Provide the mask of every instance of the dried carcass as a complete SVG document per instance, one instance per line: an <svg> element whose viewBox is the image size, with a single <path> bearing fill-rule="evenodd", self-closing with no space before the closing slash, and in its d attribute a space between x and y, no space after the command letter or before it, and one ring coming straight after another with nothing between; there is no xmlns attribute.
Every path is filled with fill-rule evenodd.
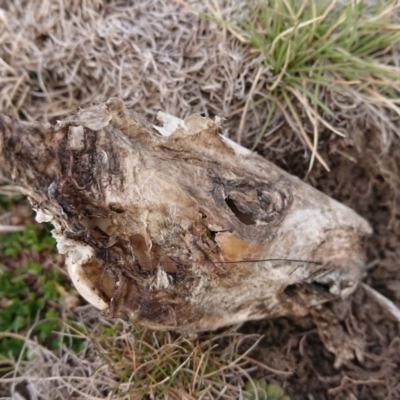
<svg viewBox="0 0 400 400"><path fill-rule="evenodd" d="M247 320L286 315L304 315L321 303L352 294L365 268L361 240L371 233L368 223L353 211L285 172L258 155L250 152L219 135L220 120L213 121L196 114L182 120L160 113L164 127L152 126L125 107L121 100L113 98L106 103L94 106L52 126L18 121L3 114L0 119L0 155L2 165L28 196L39 221L52 221L59 251L66 255L66 263L72 280L83 297L110 316L123 318L153 328L192 332L213 329Z"/></svg>

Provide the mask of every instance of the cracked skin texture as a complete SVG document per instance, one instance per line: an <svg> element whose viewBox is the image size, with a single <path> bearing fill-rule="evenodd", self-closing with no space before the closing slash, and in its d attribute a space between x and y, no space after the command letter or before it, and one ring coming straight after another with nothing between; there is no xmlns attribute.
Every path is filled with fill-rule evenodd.
<svg viewBox="0 0 400 400"><path fill-rule="evenodd" d="M156 329L172 329L187 332L207 330L247 320L292 314L303 315L323 302L348 296L355 288L364 270L362 239L371 233L368 224L354 212L286 173L256 154L242 155L217 134L220 123L195 115L189 117L168 136L163 136L152 126L124 106L121 100L113 98L106 103L94 106L53 126L22 122L5 115L0 115L0 156L3 167L29 197L33 207L55 225L54 234L66 255L70 273L100 300L96 303L108 316L123 318ZM81 247L86 253L85 258L79 254Z"/></svg>

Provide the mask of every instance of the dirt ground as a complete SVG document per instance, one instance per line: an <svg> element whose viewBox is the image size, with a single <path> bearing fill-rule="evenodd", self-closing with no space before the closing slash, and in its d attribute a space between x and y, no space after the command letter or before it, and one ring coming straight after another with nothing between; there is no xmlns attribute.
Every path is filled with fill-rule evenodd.
<svg viewBox="0 0 400 400"><path fill-rule="evenodd" d="M259 331L268 332L267 337L261 345L263 350L259 358L267 357L279 360L274 367L278 368L285 364L295 372L289 379L280 380L285 386L292 399L305 399L304 388L316 399L396 399L400 397L400 355L399 324L378 305L361 286L349 303L332 305L334 312L342 317L341 323L352 337L365 343L364 360L354 361L337 370L333 366L334 358L324 347L310 319L292 320L284 319L263 324ZM364 281L399 305L399 289L400 224L399 177L400 155L400 142L397 138L392 145L390 150L383 158L380 152L380 132L373 128L364 127L361 122L356 128L351 140L326 141L321 154L334 155L328 158L335 161L329 174L320 167L315 168L306 179L317 188L354 209L371 223L374 233L366 244L368 259L368 269ZM299 165L298 160L301 156L301 150L290 155L285 154L282 159L275 159L276 163L296 175L305 177L306 165Z"/></svg>
<svg viewBox="0 0 400 400"><path fill-rule="evenodd" d="M46 0L9 2L0 0L0 101L1 110L28 120L54 121L75 111L78 105L85 106L97 101L104 101L110 96L119 96L153 122L158 108L181 117L194 112L225 117L223 133L234 138L249 91L260 61L249 52L248 48L226 32L203 20L199 20L182 2L171 2L161 6L159 1L141 1L128 5L123 1L77 1L53 2ZM400 306L400 117L389 111L382 111L396 129L387 131L368 113L361 100L352 110L344 103L336 106L337 124L349 134L344 139L322 130L318 150L332 169L328 173L319 163L307 174L310 155L300 137L278 113L272 122L273 130L258 145L255 150L285 170L352 208L371 223L374 233L366 243L368 265L364 282ZM250 356L270 367L270 371L260 368L252 371L253 377L279 383L292 400L357 399L400 399L400 324L361 286L349 301L328 305L326 310L335 314L349 338L362 345L362 354L339 368L334 367L335 357L323 344L311 317L246 323L238 331L247 334L259 333L265 336ZM266 104L251 108L246 117L243 144L251 147L267 113ZM219 2L225 13L235 13L227 6Z"/></svg>

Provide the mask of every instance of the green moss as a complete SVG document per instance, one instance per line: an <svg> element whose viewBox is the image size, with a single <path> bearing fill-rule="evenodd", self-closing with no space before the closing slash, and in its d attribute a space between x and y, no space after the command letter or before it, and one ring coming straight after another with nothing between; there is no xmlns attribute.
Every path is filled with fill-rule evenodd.
<svg viewBox="0 0 400 400"><path fill-rule="evenodd" d="M55 332L64 330L61 304L62 298L59 288L66 284L64 273L55 269L51 260L55 255L55 242L50 233L50 226L27 225L24 231L0 235L0 332L2 333L0 343L0 359L7 359L27 358L27 351L23 350L25 342L18 337L24 337L29 331L29 336L52 349L58 349L62 343L68 343L68 339L61 340ZM77 349L82 347L81 340L76 339L68 344ZM32 261L34 259L44 262Z"/></svg>

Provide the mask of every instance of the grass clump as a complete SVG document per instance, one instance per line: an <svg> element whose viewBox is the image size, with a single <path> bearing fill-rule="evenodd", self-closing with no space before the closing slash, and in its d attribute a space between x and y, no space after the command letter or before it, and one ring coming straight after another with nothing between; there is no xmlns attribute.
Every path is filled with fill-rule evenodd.
<svg viewBox="0 0 400 400"><path fill-rule="evenodd" d="M101 335L90 340L95 340L97 351L101 356L111 372L121 384L115 391L115 397L128 395L133 399L140 399L147 394L150 398L163 399L179 399L218 398L225 399L240 398L240 394L245 386L244 380L254 367L253 361L249 355L261 338L256 335L242 335L238 333L226 333L209 337L205 336L193 339L167 332L152 332L142 328L138 328L129 333L125 327L121 335L121 323L116 322L113 326L101 328ZM222 341L226 342L224 346L220 346Z"/></svg>
<svg viewBox="0 0 400 400"><path fill-rule="evenodd" d="M154 332L119 321L109 321L95 315L92 307L83 312L84 323L72 327L65 333L66 337L80 339L85 345L76 353L65 345L58 352L50 351L42 344L27 339L26 346L35 357L35 363L31 362L19 363L13 378L10 373L0 379L0 384L26 382L33 383L38 394L44 396L54 391L54 397L92 399L111 398L117 400L165 399L172 400L219 399L223 400L240 399L255 399L290 400L277 384L268 384L263 380L255 380L252 376L255 370L263 370L267 374L274 370L277 374L290 375L290 371L277 371L252 358L252 353L263 337L259 336L228 331L218 334L189 338L168 332ZM52 379L45 378L52 375Z"/></svg>
<svg viewBox="0 0 400 400"><path fill-rule="evenodd" d="M400 116L400 68L385 59L385 55L400 39L400 24L394 19L400 12L396 1L378 1L369 6L358 0L344 2L313 0L272 0L268 1L258 0L246 3L237 19L219 20L241 41L250 45L255 55L262 54L263 62L254 79L243 114L237 137L240 143L247 111L250 106L254 93L259 94L255 104L267 102L269 110L267 118L256 141L255 146L269 128L274 113L280 111L290 125L298 130L312 153L310 169L316 157L329 170L328 166L317 151L319 132L323 128L342 136L343 132L337 125L341 122L336 113L339 109L348 108L348 119L359 101L363 103L377 120L385 118L385 123L396 131L388 116L382 115L381 107ZM305 119L300 115L305 113Z"/></svg>

